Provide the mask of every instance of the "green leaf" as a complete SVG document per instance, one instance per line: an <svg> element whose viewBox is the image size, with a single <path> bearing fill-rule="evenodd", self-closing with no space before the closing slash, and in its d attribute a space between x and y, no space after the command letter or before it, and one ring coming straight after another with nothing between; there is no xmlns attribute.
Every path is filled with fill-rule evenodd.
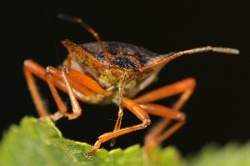
<svg viewBox="0 0 250 166"><path fill-rule="evenodd" d="M60 132L49 118L45 119L41 122L34 118L30 117L25 117L20 121L20 126L14 125L10 127L9 131L5 134L0 146L0 166L26 166L30 165L43 166L60 166L65 165L69 166L73 165L82 166L109 166L116 165L114 166L133 165L145 165L146 163L144 150L139 145L135 145L123 150L119 149L115 149L109 152L103 149L98 150L94 156L87 158L86 159L85 154L92 149L92 146L85 143L78 142L63 138ZM164 149L158 147L152 151L149 159L150 165L162 165L181 166L186 164L175 147L170 146Z"/></svg>
<svg viewBox="0 0 250 166"><path fill-rule="evenodd" d="M65 139L49 118L45 119L41 122L34 118L30 117L24 117L21 121L19 126L15 125L12 125L7 133L6 132L0 146L0 166L27 166L31 165L42 166L60 166L64 165L71 166L71 165L78 166L118 166L129 165L142 166L146 164L145 151L138 145L131 146L124 150L118 149L114 149L109 152L103 149L98 150L96 154L90 158L86 158L85 154L92 149L92 146L88 144ZM172 166L215 166L219 165L236 166L250 166L250 141L244 145L234 142L232 142L223 147L219 147L218 145L212 144L206 146L197 154L189 157L185 160L181 157L179 152L175 147L169 146L165 148L157 147L151 153L150 151L149 160L150 166L157 166L161 165Z"/></svg>
<svg viewBox="0 0 250 166"><path fill-rule="evenodd" d="M188 165L193 166L216 166L220 165L227 166L249 166L250 164L250 142L246 143L247 144L242 145L236 142L232 142L222 147L218 146L220 145L214 144L209 144L202 149L198 154L194 156L190 156L189 159Z"/></svg>

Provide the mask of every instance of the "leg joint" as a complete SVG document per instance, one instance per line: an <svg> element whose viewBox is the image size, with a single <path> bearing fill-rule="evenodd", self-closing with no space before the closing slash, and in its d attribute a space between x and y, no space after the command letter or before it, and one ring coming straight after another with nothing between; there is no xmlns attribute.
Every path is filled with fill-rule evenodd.
<svg viewBox="0 0 250 166"><path fill-rule="evenodd" d="M146 119L142 121L144 122L142 124L143 128L145 128L149 125L151 124L151 120L150 119Z"/></svg>
<svg viewBox="0 0 250 166"><path fill-rule="evenodd" d="M176 115L177 119L177 120L184 121L186 120L186 114L182 112L180 112Z"/></svg>

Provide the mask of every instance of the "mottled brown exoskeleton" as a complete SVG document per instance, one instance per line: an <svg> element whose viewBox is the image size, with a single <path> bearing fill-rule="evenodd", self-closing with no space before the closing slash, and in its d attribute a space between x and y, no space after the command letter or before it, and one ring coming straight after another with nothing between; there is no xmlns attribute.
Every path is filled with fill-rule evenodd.
<svg viewBox="0 0 250 166"><path fill-rule="evenodd" d="M193 91L196 84L194 78L188 78L172 84L164 86L138 97L135 97L138 92L146 88L156 77L159 72L167 63L176 58L186 54L192 54L210 51L229 54L239 54L238 50L230 48L216 47L206 46L178 52L174 52L166 54L159 54L151 52L147 49L130 44L118 42L102 42L95 31L81 19L65 15L59 14L59 18L80 24L92 34L96 38L97 42L83 44L77 45L68 40L63 40L62 44L67 48L69 52L68 56L63 63L60 69L50 66L45 68L31 60L25 60L24 65L24 71L28 86L38 113L41 117L48 116L55 121L64 116L70 119L74 119L81 115L82 110L77 101L93 104L114 104L118 106L118 118L113 131L102 134L96 142L92 150L88 154L89 156L94 155L102 143L128 133L146 128L151 122L149 114L163 117L163 119L145 138L145 149L148 150L159 144L170 136L180 128L185 122L185 114L180 111L182 107L189 98ZM50 115L44 105L36 84L33 75L47 82L51 92L59 110L59 111ZM141 120L140 124L128 127L121 128L122 119L124 107L133 113L137 118ZM163 105L155 104L154 101L180 94L179 98L171 108ZM61 90L69 95L70 100L72 107L72 113L67 112L67 107L58 94L57 89ZM173 119L176 123L166 128Z"/></svg>

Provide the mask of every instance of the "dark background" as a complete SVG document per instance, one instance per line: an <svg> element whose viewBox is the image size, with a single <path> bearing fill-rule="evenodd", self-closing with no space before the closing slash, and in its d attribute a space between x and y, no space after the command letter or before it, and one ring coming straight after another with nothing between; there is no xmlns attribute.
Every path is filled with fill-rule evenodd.
<svg viewBox="0 0 250 166"><path fill-rule="evenodd" d="M24 60L30 58L44 66L57 66L67 55L66 49L60 44L60 40L67 38L77 43L95 41L92 36L78 25L58 20L56 16L59 12L71 14L83 18L100 34L102 40L120 41L142 46L158 53L165 53L187 49L195 47L208 45L233 47L238 48L241 52L239 56L210 53L184 56L168 64L159 75L159 81L149 87L146 91L189 77L195 77L198 84L194 94L182 110L187 114L187 124L169 139L165 141L164 145L173 144L179 148L183 154L197 152L201 147L210 142L216 142L222 145L232 140L237 140L243 143L249 139L250 117L249 84L250 86L249 69L250 52L249 47L249 11L247 1L234 1L230 0L205 2L199 1L161 1L157 0L147 1L142 0L105 1L100 2L94 1L66 1L52 0L50 1L21 1L1 2L1 56L1 73L1 106L0 125L2 133L13 123L18 124L20 119L26 115L37 116L32 100L28 91L22 69ZM117 108L113 106L101 106L89 105L82 103L83 114L79 119L72 121L65 119L58 121L57 125L61 130L64 136L68 138L93 144L99 135L113 129L117 114ZM143 130L126 135L119 138L115 147L126 147L133 144L141 143L147 130ZM51 111L57 111L46 84L38 80L40 89L48 104ZM140 123L129 111L125 111L123 126L127 126ZM161 102L171 104L174 99ZM109 144L105 143L103 147L110 149ZM153 117L153 122L156 122L158 118ZM67 94L63 98L68 102Z"/></svg>

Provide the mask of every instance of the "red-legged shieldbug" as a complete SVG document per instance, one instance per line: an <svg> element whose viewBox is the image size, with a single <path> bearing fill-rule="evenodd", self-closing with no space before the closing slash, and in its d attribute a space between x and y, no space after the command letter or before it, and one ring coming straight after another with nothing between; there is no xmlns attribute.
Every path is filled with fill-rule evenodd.
<svg viewBox="0 0 250 166"><path fill-rule="evenodd" d="M196 83L194 78L188 78L172 84L161 87L138 97L135 97L138 92L146 88L155 79L162 68L169 62L174 59L183 55L199 53L211 51L219 53L232 54L237 54L240 52L236 49L230 48L206 46L177 52L173 52L166 54L160 54L154 53L144 48L130 44L112 41L106 42L101 41L98 34L86 23L81 19L66 15L60 14L57 16L61 19L79 24L94 36L97 42L83 44L77 45L66 39L61 42L67 49L69 53L67 58L63 61L61 69L50 66L45 68L31 60L25 60L24 65L24 72L28 86L38 113L41 117L48 116L55 121L64 116L70 119L74 119L80 116L82 111L78 101L94 104L114 104L118 106L118 117L113 131L108 132L99 136L88 156L93 156L103 143L109 140L113 140L118 137L125 134L146 128L151 122L149 114L159 116L163 118L161 122L151 130L149 134L145 137L145 143L144 148L147 150L151 149L166 139L179 129L185 122L185 114L180 111L183 106L194 90ZM43 101L34 80L34 75L47 83L55 101L59 111L53 114L49 114L43 103ZM124 107L133 113L142 123L129 127L121 128ZM154 101L180 94L179 98L171 108L163 105L155 104ZM72 107L72 113L67 112L67 107L59 95L57 89L61 90L69 95L70 100ZM169 122L176 121L173 125L169 126Z"/></svg>

